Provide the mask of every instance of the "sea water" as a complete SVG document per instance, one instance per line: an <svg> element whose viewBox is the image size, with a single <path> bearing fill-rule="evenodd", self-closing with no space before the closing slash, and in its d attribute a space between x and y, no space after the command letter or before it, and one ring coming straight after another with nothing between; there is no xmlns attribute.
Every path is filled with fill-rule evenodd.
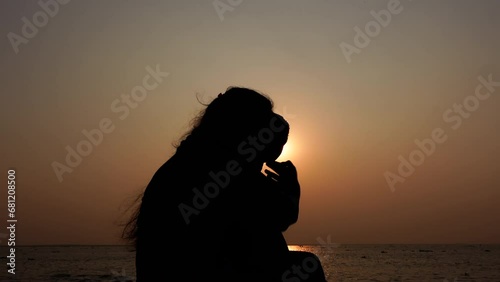
<svg viewBox="0 0 500 282"><path fill-rule="evenodd" d="M333 244L331 245L291 245L289 249L313 252L320 258L329 282L346 281L438 281L444 282L475 281L500 282L500 245L351 245ZM14 276L6 271L10 268L7 265L8 247L0 247L0 261L4 266L0 276L0 281L56 282L61 281L119 281L123 282L135 281L134 257L135 253L131 247L125 246L25 246L16 248L16 264ZM168 259L164 271L176 271L168 269ZM312 266L298 266L306 270Z"/></svg>

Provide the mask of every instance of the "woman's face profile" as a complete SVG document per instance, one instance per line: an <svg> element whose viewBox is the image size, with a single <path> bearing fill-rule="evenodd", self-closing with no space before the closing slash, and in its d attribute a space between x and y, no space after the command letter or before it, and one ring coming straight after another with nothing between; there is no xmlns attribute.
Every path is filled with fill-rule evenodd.
<svg viewBox="0 0 500 282"><path fill-rule="evenodd" d="M281 154L283 150L284 146L284 144L282 145L274 145L270 144L270 148L269 155L266 157L265 162L271 162L276 160Z"/></svg>
<svg viewBox="0 0 500 282"><path fill-rule="evenodd" d="M285 129L278 132L274 132L273 140L267 145L265 157L264 161L266 162L270 162L274 161L280 156L283 151L284 147L288 140L288 136L289 130L288 123L281 116L277 115L284 122L286 126Z"/></svg>

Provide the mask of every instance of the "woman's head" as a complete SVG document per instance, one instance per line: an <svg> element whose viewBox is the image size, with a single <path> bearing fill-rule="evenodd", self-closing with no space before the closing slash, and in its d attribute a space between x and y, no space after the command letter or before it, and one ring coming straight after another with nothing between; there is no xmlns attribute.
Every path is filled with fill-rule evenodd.
<svg viewBox="0 0 500 282"><path fill-rule="evenodd" d="M222 151L231 154L244 152L247 142L256 152L255 160L260 161L274 160L278 157L287 139L289 127L287 122L273 111L273 101L266 95L248 88L236 87L229 87L226 92L220 94L203 109L195 120L193 126L179 146L179 150L184 146L213 150L218 153Z"/></svg>
<svg viewBox="0 0 500 282"><path fill-rule="evenodd" d="M273 161L280 155L288 137L289 125L281 116L273 112L273 101L267 96L251 89L238 87L229 87L226 92L220 94L206 106L193 121L192 128L185 135L180 144L176 146L182 161L186 160L193 161L192 156L201 158L209 162L216 162L227 161L227 158L242 160L239 164L243 166L248 162L250 165ZM135 203L140 203L123 229L123 238L131 240L135 244L138 237L139 222L149 215L144 215L144 205L150 206L151 203L145 204L142 193ZM149 201L164 201L160 198L149 198ZM186 153L189 158L182 158Z"/></svg>
<svg viewBox="0 0 500 282"><path fill-rule="evenodd" d="M269 127L265 128L260 131L258 136L260 142L266 144L266 147L263 151L263 161L268 162L275 161L281 154L283 150L284 146L287 142L290 128L288 123L282 116L278 114L274 114L270 121Z"/></svg>

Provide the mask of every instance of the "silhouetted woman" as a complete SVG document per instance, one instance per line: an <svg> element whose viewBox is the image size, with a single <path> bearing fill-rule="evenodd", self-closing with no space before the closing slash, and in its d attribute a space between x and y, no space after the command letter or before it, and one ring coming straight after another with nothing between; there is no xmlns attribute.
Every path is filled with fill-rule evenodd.
<svg viewBox="0 0 500 282"><path fill-rule="evenodd" d="M191 130L185 135L175 152L154 174L142 195L140 206L124 230L124 237L131 240L136 246L136 262L137 282L152 281L285 281L325 281L323 270L318 258L314 254L305 252L290 252L283 235L284 231L298 220L300 191L296 169L290 161L281 163L276 161L288 139L289 125L282 117L273 111L273 103L270 98L251 89L232 87L209 103L196 119ZM273 170L262 173L264 163Z"/></svg>

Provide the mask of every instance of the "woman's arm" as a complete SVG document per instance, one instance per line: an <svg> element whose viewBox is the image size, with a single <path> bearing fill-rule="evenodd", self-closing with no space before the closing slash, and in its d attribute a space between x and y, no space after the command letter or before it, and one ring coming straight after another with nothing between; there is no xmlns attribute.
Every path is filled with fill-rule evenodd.
<svg viewBox="0 0 500 282"><path fill-rule="evenodd" d="M280 161L265 164L274 171L265 170L267 177L270 182L270 187L276 195L273 197L276 205L275 214L278 220L281 231L285 231L289 226L297 222L299 213L300 187L297 174L297 170L291 161L281 163Z"/></svg>

